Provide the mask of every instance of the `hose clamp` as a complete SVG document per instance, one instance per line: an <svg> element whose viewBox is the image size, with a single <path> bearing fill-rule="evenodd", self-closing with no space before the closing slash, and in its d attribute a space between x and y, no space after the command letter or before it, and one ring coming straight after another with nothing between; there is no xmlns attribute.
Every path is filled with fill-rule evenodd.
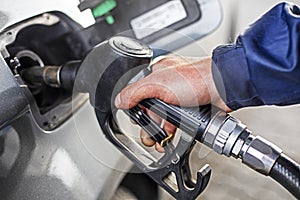
<svg viewBox="0 0 300 200"><path fill-rule="evenodd" d="M242 156L242 162L244 163L255 170L267 176L270 172L277 159L283 151L280 148L261 137L259 136L255 136L257 137L249 137L247 138L252 138L250 143L246 142L245 144L247 149L244 152Z"/></svg>
<svg viewBox="0 0 300 200"><path fill-rule="evenodd" d="M222 127L226 120L229 116L225 112L221 111L219 111L212 119L208 125L203 135L203 144L207 145L208 147L213 148L213 146L215 139L218 134L221 127Z"/></svg>

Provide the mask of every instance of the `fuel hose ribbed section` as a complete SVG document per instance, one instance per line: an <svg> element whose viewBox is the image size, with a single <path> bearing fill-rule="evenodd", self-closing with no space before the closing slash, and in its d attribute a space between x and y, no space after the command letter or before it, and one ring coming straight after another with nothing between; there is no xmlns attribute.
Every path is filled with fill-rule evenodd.
<svg viewBox="0 0 300 200"><path fill-rule="evenodd" d="M271 170L269 175L275 180L283 186L292 194L298 199L300 199L300 168L299 164L298 164L290 158L284 154L281 154L279 158L276 161L272 169Z"/></svg>

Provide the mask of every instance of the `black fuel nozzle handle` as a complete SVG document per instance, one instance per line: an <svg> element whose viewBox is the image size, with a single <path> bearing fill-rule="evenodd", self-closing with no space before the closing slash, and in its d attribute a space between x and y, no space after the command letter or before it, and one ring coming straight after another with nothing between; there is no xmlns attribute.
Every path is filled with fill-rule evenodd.
<svg viewBox="0 0 300 200"><path fill-rule="evenodd" d="M168 104L158 99L146 99L139 103L159 116L164 119L176 126L176 127L189 134L195 136L195 139L202 143L203 139L203 135L208 125L211 120L212 114L212 110L213 110L211 105L207 105L191 107L181 107L173 105Z"/></svg>
<svg viewBox="0 0 300 200"><path fill-rule="evenodd" d="M125 113L134 121L147 132L151 139L152 139L157 142L162 146L164 147L169 141L169 138L173 137L171 136L173 135L170 136L156 123L138 106L136 106L128 110L124 110Z"/></svg>

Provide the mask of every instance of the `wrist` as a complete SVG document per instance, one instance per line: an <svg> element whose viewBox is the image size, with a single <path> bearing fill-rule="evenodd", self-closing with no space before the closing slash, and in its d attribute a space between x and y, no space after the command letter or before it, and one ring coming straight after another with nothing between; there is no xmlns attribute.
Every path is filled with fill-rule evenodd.
<svg viewBox="0 0 300 200"><path fill-rule="evenodd" d="M209 76L208 80L210 80L209 86L209 90L211 98L211 104L212 104L225 111L226 112L231 112L232 110L231 108L226 105L225 101L221 96L217 87L215 83L213 71L213 63L212 59L210 59L211 63L209 69Z"/></svg>

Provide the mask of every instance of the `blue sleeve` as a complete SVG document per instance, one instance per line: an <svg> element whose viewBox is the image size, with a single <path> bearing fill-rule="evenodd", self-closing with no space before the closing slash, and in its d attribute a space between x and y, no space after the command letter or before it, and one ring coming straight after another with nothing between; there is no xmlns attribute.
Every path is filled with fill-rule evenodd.
<svg viewBox="0 0 300 200"><path fill-rule="evenodd" d="M295 5L285 3L281 3L274 7L253 24L242 34L238 38L235 44L226 45L217 47L213 52L213 67L212 65L214 81L221 96L228 106L233 110L248 106L267 105L287 105L300 103L300 9Z"/></svg>

